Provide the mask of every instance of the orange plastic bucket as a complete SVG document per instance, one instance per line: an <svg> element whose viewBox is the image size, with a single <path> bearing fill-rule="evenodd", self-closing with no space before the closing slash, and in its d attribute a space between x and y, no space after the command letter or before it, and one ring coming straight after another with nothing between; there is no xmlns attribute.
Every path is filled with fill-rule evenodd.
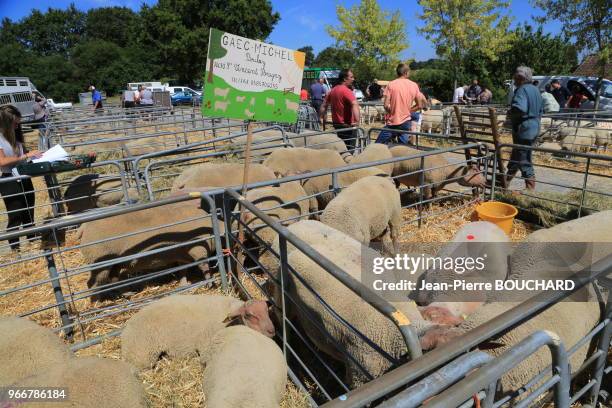
<svg viewBox="0 0 612 408"><path fill-rule="evenodd" d="M513 225L514 219L518 212L517 208L507 203L493 201L480 203L475 209L479 219L483 221L488 221L493 223L500 227L508 235L510 235Z"/></svg>

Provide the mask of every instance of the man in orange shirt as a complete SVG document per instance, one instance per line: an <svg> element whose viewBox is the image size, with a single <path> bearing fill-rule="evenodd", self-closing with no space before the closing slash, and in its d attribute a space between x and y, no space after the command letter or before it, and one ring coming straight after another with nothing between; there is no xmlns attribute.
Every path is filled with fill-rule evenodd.
<svg viewBox="0 0 612 408"><path fill-rule="evenodd" d="M411 108L415 102L415 111L427 106L427 102L416 83L408 79L409 73L409 65L402 63L396 67L397 78L389 83L384 92L383 97L383 101L384 107L387 113L386 118L386 129L393 129L411 131ZM409 139L407 134L388 131L381 131L375 143L387 144L393 138L393 134L399 134L400 143L409 144Z"/></svg>
<svg viewBox="0 0 612 408"><path fill-rule="evenodd" d="M343 69L339 75L340 83L332 88L326 97L320 111L320 116L323 126L326 116L327 106L331 105L332 121L333 127L336 129L352 128L358 126L360 117L359 105L350 87L354 81L354 77L353 72L349 69ZM346 131L341 131L337 132L339 137L343 140L349 151L353 152L356 143L357 133L354 129Z"/></svg>

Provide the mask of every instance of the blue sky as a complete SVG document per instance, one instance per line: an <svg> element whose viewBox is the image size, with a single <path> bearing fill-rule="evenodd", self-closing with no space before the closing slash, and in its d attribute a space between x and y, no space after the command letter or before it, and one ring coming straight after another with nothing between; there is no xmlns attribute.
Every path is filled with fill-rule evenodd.
<svg viewBox="0 0 612 408"><path fill-rule="evenodd" d="M272 0L275 11L280 13L281 19L268 39L278 45L294 49L307 45L313 46L315 53L334 43L325 30L325 25L334 25L338 23L335 10L337 4L341 4L348 7L360 2L357 0ZM403 58L414 58L418 60L424 60L435 56L433 45L417 33L417 28L421 26L421 22L416 16L422 11L415 0L378 0L383 9L390 10L400 9L406 24L407 37L409 41L409 47L403 54ZM33 8L45 10L49 7L64 8L70 4L71 0L38 0L34 2L29 2L10 0L0 0L0 18L8 17L17 20L29 14ZM510 0L509 14L514 18L513 26L526 22L532 22L532 16L541 16L545 13L533 7L528 0ZM153 4L157 0L74 0L75 5L83 11L94 7L111 6L126 6L137 10L142 3ZM559 22L551 21L544 26L544 31L557 34L560 30Z"/></svg>

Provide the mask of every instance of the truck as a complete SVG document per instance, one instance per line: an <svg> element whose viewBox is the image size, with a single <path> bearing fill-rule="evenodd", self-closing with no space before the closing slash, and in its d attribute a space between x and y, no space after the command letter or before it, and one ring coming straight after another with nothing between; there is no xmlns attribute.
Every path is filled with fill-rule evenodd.
<svg viewBox="0 0 612 408"><path fill-rule="evenodd" d="M148 88L152 91L166 91L166 88L169 86L168 83L157 82L153 81L149 81L147 82L138 82L128 83L128 89L134 91L138 90L138 87L141 86L144 88Z"/></svg>
<svg viewBox="0 0 612 408"><path fill-rule="evenodd" d="M21 120L24 124L35 119L33 109L34 97L33 92L36 92L44 97L44 96L27 77L0 77L0 106L5 105L11 105L18 109L22 116ZM72 103L56 103L51 99L47 99L46 108L50 110L65 109L72 108Z"/></svg>
<svg viewBox="0 0 612 408"><path fill-rule="evenodd" d="M37 91L37 90L27 77L0 77L0 106L5 105L11 105L18 109L22 116L22 122L28 122L34 119L33 105L34 101L33 91Z"/></svg>

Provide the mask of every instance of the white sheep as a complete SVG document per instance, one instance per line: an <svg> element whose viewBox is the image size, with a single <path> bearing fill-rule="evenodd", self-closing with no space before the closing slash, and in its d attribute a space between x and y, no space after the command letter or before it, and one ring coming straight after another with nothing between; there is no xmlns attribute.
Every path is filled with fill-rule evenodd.
<svg viewBox="0 0 612 408"><path fill-rule="evenodd" d="M183 189L205 187L227 187L231 186L242 185L243 181L243 177L244 165L239 163L221 163L211 162L189 167L182 172L174 181L172 185L171 191L175 192ZM276 178L274 172L269 168L260 164L250 164L249 169L248 183L252 183L271 180Z"/></svg>
<svg viewBox="0 0 612 408"><path fill-rule="evenodd" d="M290 273L288 286L290 297L300 305L289 312L288 316L295 316L303 328L304 332L317 347L335 359L346 363L347 379L351 389L367 380L361 371L334 346L336 342L341 345L374 377L381 375L391 367L391 363L365 343L326 311L308 289ZM324 270L299 250L292 250L288 256L288 263L334 311L393 357L400 360L406 356L408 349L396 325ZM363 276L363 260L381 256L345 234L335 239L327 237L311 247L355 279L361 281ZM401 320L413 326L418 334L424 333L435 324L422 319L414 301L391 302L397 309L396 316L403 315ZM334 340L330 342L312 322L308 316L314 316L314 320L322 324L324 329Z"/></svg>
<svg viewBox="0 0 612 408"><path fill-rule="evenodd" d="M68 213L71 214L80 212L95 208L102 208L118 204L126 199L125 198L121 180L114 178L103 178L98 174L88 174L78 176L71 180L63 195L66 205ZM127 189L130 202L138 201L139 197L136 189L132 187Z"/></svg>
<svg viewBox="0 0 612 408"><path fill-rule="evenodd" d="M420 276L420 280L424 280L429 283L451 283L456 279L462 279L466 281L485 282L492 282L496 280L505 280L508 273L508 258L512 252L512 248L509 238L505 232L495 224L483 220L466 224L458 230L453 239L439 250L436 257L440 259L446 259L450 257L454 259L474 259L481 258L483 264L481 269L477 264L470 270L466 270L459 274L456 268L451 270L442 268L440 264L427 270ZM431 291L418 293L413 293L412 297L420 303L426 303L427 307L421 309L421 314L428 319L440 321L440 314L448 313L452 316L465 318L484 303L491 293L484 291L463 291L455 290L451 293L438 293ZM448 300L435 301L438 295Z"/></svg>
<svg viewBox="0 0 612 408"><path fill-rule="evenodd" d="M365 148L362 152L355 156L353 156L351 160L346 160L351 164L360 164L394 158L389 148L386 144L372 143ZM385 164L379 165L376 167L383 171L389 175L391 175L394 167L394 163Z"/></svg>
<svg viewBox="0 0 612 408"><path fill-rule="evenodd" d="M298 221L303 218L308 218L311 213L318 213L317 202L314 197L303 199L308 196L299 181L295 181L276 185L252 189L247 192L246 199L273 219L287 225ZM255 234L266 243L271 244L274 240L277 234L271 228L266 226L260 219L254 216L251 212L244 210L242 216L242 220L249 228L253 229ZM240 205L238 204L235 211L238 211Z"/></svg>
<svg viewBox="0 0 612 408"><path fill-rule="evenodd" d="M201 360L205 365L203 385L207 408L264 408L279 407L282 396L286 385L288 369L283 354L274 341L247 327L241 326L236 326L223 329L217 333L209 347L205 350Z"/></svg>
<svg viewBox="0 0 612 408"><path fill-rule="evenodd" d="M241 102L241 103L245 102L246 96L236 96L236 102Z"/></svg>
<svg viewBox="0 0 612 408"><path fill-rule="evenodd" d="M555 333L559 336L567 350L596 326L600 316L600 308L598 302L579 302L563 301L554 305L545 311L515 328L483 345L483 350L494 356L499 356L528 336L538 330L544 330ZM458 327L448 328L435 328L427 332L421 339L421 344L426 351L449 341L461 341L455 337L474 329L486 322L518 305L517 302L506 302L489 303L482 306L475 311ZM550 352L545 347L536 352L533 356L522 362L501 378L501 395L507 394L525 384L551 363ZM576 370L584 362L588 349L588 343L578 349L570 358L571 370Z"/></svg>
<svg viewBox="0 0 612 408"><path fill-rule="evenodd" d="M310 178L305 181L303 186L306 192L310 195L316 195L319 210L324 210L331 200L335 197L335 193L331 191L333 184L333 179L332 174L328 175ZM382 170L377 167L366 167L349 171L343 171L338 173L337 179L339 188L344 188L365 177L372 176L376 176L387 177L388 175Z"/></svg>
<svg viewBox="0 0 612 408"><path fill-rule="evenodd" d="M213 239L202 239L212 235L212 225L210 217L203 211L188 201L122 214L85 223L81 226L81 253L88 264L105 261L106 265L91 270L88 286L92 288L105 284L119 281L124 273L128 275L157 270L179 264L186 264L205 259L214 254L215 248ZM145 251L157 249L179 243L186 244L170 250L158 252L126 262L108 265L109 260L126 256L140 254ZM198 265L205 277L208 273L208 265ZM185 269L180 283L185 283L187 279ZM93 297L107 297L111 295L107 292ZM134 234L121 238L112 238L124 234ZM176 225L163 227L161 226L176 223Z"/></svg>
<svg viewBox="0 0 612 408"><path fill-rule="evenodd" d="M266 303L262 301L252 301L244 302L232 297L216 295L177 295L167 297L149 304L129 319L121 335L122 357L140 369L153 367L162 355L166 355L172 359L195 353L201 354L205 352L213 336L227 325L229 321L240 318L244 324L270 337L274 335L274 327L269 318Z"/></svg>
<svg viewBox="0 0 612 408"><path fill-rule="evenodd" d="M346 145L343 140L338 137L336 133L326 133L316 134L320 132L305 130L301 134L288 133L287 136L291 144L295 147L304 147L312 149L326 149L333 150L339 153L344 160L348 162L352 157L351 153L347 150Z"/></svg>
<svg viewBox="0 0 612 408"><path fill-rule="evenodd" d="M606 151L612 136L612 134L609 129L582 128L570 127L563 127L558 132L558 136L561 141L562 148L566 150L578 152L588 152L594 149L602 148Z"/></svg>
<svg viewBox="0 0 612 408"><path fill-rule="evenodd" d="M414 158L397 162L394 163L393 175L397 182L401 183L407 186L420 186L421 170L422 169L424 185L428 185L425 189L424 197L428 199L436 196L437 192L443 189L447 184L455 182L463 186L484 188L486 185L486 179L476 165L470 164L453 164L452 160L457 156L437 154L424 157L423 169L421 166L421 158ZM410 157L424 152L407 146L397 145L389 149L394 157Z"/></svg>
<svg viewBox="0 0 612 408"><path fill-rule="evenodd" d="M346 164L338 152L326 149L322 150L318 150L307 148L297 148L278 149L271 154L264 160L263 165L271 169L276 176L283 177L290 175L304 173L323 169L327 169L345 166Z"/></svg>
<svg viewBox="0 0 612 408"><path fill-rule="evenodd" d="M50 330L41 326L27 319L9 316L11 317L0 317L0 362L0 387L4 387L14 383L26 377L48 370L52 365L64 363L74 356L59 337Z"/></svg>
<svg viewBox="0 0 612 408"><path fill-rule="evenodd" d="M275 100L272 98L266 98L266 105L274 106L275 104Z"/></svg>
<svg viewBox="0 0 612 408"><path fill-rule="evenodd" d="M52 366L18 382L14 386L22 388L56 387L67 390L67 399L53 404L54 407L71 408L75 407L92 408L101 406L110 407L140 407L145 408L149 406L142 384L136 376L136 370L127 363L120 361L95 357L79 357ZM27 407L48 408L48 402L27 403Z"/></svg>
<svg viewBox="0 0 612 408"><path fill-rule="evenodd" d="M402 220L400 195L391 179L385 177L369 176L357 181L346 188L328 204L321 216L321 221L346 234L367 246L372 240L381 239L386 252L394 254L398 249L397 245L400 233L400 228Z"/></svg>
<svg viewBox="0 0 612 408"><path fill-rule="evenodd" d="M582 269L611 254L609 244L612 240L609 232L612 228L612 209L578 219L559 224L548 229L539 230L529 235L526 240L515 249L511 259L509 280L550 278L550 273L554 272L554 279L565 279L567 275ZM554 305L545 311L503 335L498 339L493 339L498 348L491 349L487 347L488 353L498 356L536 330L546 330L558 334L566 349L573 346L599 322L601 310L591 286L586 286L567 299ZM427 332L420 341L425 349L431 349L477 327L487 321L507 311L518 304L514 302L502 301L487 303L468 316L464 323L455 328L433 329ZM541 349L531 358L520 364L501 380L503 392L507 392L525 383L550 364L550 353L545 349ZM588 343L578 349L570 359L573 370L577 369L585 360L588 350ZM590 245L580 245L581 241Z"/></svg>

